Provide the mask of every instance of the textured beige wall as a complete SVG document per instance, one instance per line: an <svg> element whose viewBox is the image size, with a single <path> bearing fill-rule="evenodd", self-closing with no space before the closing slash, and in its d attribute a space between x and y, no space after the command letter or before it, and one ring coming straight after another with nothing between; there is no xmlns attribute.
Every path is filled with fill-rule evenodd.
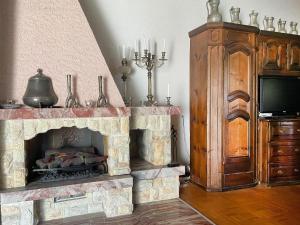
<svg viewBox="0 0 300 225"><path fill-rule="evenodd" d="M43 68L46 75L50 76L53 80L55 91L59 98L59 105L63 105L66 97L66 74L71 74L76 76L76 91L82 103L88 99L97 99L98 95L98 90L97 75L101 74L107 78L106 83L106 90L111 104L115 106L123 106L122 98L116 86L109 70L80 5L77 0L1 0L0 5L0 25L1 29L0 40L0 100L12 99L16 99L20 102L25 91L28 78L36 73L36 69L39 67Z"/></svg>

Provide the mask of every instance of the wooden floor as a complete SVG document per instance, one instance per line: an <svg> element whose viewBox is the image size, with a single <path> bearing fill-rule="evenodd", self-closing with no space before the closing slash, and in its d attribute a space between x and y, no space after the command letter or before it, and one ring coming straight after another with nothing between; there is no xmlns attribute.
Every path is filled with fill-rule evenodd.
<svg viewBox="0 0 300 225"><path fill-rule="evenodd" d="M218 193L210 193L206 192L194 184L190 183L181 189L181 198L199 211L211 220L218 225L296 225L300 225L300 185L296 186L275 187L271 188L263 187L258 187L247 189Z"/></svg>
<svg viewBox="0 0 300 225"><path fill-rule="evenodd" d="M213 225L208 221L201 215L189 206L182 201L178 199L173 200L165 201L155 203L145 204L140 205L136 206L132 215L124 216L116 218L107 218L102 214L98 214L75 217L67 219L61 220L52 221L41 223L39 225L105 225L170 225Z"/></svg>

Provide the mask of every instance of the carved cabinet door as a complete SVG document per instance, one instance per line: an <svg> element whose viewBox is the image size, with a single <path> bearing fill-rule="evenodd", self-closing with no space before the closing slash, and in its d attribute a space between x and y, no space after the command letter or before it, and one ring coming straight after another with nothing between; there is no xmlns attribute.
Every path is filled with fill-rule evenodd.
<svg viewBox="0 0 300 225"><path fill-rule="evenodd" d="M284 69L284 65L286 60L285 58L286 56L285 51L286 47L286 43L282 42L280 39L267 39L269 40L264 40L262 43L262 67L263 71L280 71Z"/></svg>
<svg viewBox="0 0 300 225"><path fill-rule="evenodd" d="M255 131L254 98L255 94L255 77L254 73L255 51L251 46L246 43L233 43L225 47L224 70L224 129L223 149L224 171L224 176L223 183L224 187L233 187L241 185L245 185L254 183L255 172L254 171L254 153L255 143L254 139Z"/></svg>
<svg viewBox="0 0 300 225"><path fill-rule="evenodd" d="M290 72L300 72L300 42L294 41L290 41L287 46L287 70Z"/></svg>

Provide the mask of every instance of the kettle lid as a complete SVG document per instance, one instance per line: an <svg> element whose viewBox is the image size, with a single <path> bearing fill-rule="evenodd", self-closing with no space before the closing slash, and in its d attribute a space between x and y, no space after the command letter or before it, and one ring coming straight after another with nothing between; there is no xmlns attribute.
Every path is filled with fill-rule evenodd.
<svg viewBox="0 0 300 225"><path fill-rule="evenodd" d="M29 79L32 80L34 79L35 81L36 79L41 80L49 80L51 79L44 74L43 73L43 69L39 68L37 71L38 73Z"/></svg>

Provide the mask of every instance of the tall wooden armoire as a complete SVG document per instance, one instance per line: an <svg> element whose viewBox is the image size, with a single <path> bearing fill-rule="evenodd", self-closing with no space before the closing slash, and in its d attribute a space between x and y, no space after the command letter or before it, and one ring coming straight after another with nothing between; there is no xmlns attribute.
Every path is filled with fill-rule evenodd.
<svg viewBox="0 0 300 225"><path fill-rule="evenodd" d="M209 191L220 191L256 185L256 169L255 165L256 157L256 75L255 60L257 52L256 45L256 37L259 30L250 26L244 26L228 23L211 23L202 26L190 32L191 45L190 50L190 118L191 140L191 175L192 181L202 186Z"/></svg>

